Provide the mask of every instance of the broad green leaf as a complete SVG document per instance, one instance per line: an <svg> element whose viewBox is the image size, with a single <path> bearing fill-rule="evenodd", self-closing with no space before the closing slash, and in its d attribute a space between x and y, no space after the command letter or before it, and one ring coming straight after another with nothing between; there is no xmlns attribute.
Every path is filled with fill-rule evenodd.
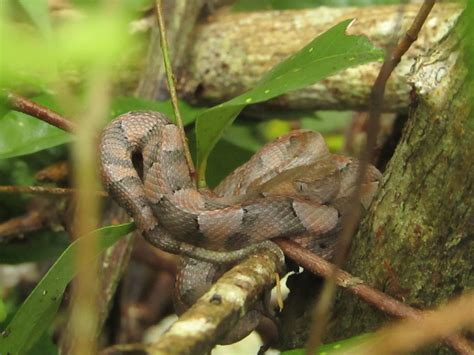
<svg viewBox="0 0 474 355"><path fill-rule="evenodd" d="M112 245L134 228L133 223L125 224L105 227L97 230L84 237L77 240L69 246L48 271L24 302L0 337L0 354L24 354L30 349L48 328L52 321L57 311L63 294L66 287L76 274L75 265L75 256L79 244L84 242L84 238L94 238L98 244L96 257L103 251Z"/></svg>
<svg viewBox="0 0 474 355"><path fill-rule="evenodd" d="M127 112L137 110L149 110L158 111L163 113L172 120L174 120L174 114L171 102L171 100L161 102L143 99L135 97L123 96L125 97L118 97L113 100L111 107L112 118ZM203 112L206 108L194 107L181 100L178 103L184 126L185 125L192 123L199 114Z"/></svg>
<svg viewBox="0 0 474 355"><path fill-rule="evenodd" d="M364 342L373 335L369 333L370 334L363 334L339 341L328 344L323 345L318 348L315 352L315 354L322 355L329 355L335 353L339 353L337 354L343 353L343 350L350 351L350 348L358 345ZM282 355L306 355L306 349L292 349L294 350L285 351L280 354Z"/></svg>
<svg viewBox="0 0 474 355"><path fill-rule="evenodd" d="M11 111L4 116L0 118L0 159L2 159L29 154L65 143L71 141L72 137L70 134L45 122L25 114L15 111ZM54 110L56 106L52 97L47 95L43 95L32 100Z"/></svg>
<svg viewBox="0 0 474 355"><path fill-rule="evenodd" d="M352 20L346 20L333 27L316 38L298 52L277 65L267 73L253 89L231 100L203 112L197 119L196 125L198 170L200 178L200 185L205 185L204 175L209 154L222 134L246 105L265 101L287 92L299 89L312 84L338 71L349 67L383 58L383 52L379 49L373 47L366 37L360 36L349 36L345 34L345 30Z"/></svg>

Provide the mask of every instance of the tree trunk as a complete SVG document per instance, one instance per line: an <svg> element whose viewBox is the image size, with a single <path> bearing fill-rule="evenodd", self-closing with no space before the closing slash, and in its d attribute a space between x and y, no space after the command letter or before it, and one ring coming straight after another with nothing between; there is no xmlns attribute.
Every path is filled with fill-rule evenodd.
<svg viewBox="0 0 474 355"><path fill-rule="evenodd" d="M415 307L429 308L458 295L465 289L473 287L474 223L474 172L473 87L468 78L460 43L460 25L416 66L410 80L417 93L402 138L384 175L383 183L377 196L352 243L352 252L346 269L375 287ZM388 320L387 316L353 297L340 292L338 296L329 338L333 340L374 330Z"/></svg>

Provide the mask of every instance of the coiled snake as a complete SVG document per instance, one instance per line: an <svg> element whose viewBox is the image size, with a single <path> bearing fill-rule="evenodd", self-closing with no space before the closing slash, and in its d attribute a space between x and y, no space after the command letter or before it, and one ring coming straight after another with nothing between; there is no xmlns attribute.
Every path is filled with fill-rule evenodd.
<svg viewBox="0 0 474 355"><path fill-rule="evenodd" d="M283 258L281 251L270 239L278 237L292 237L300 244L325 257L330 257L335 246L343 215L347 212L347 199L354 187L358 162L354 159L330 154L321 135L307 130L293 131L266 145L246 163L238 168L220 183L212 192L197 190L186 163L178 128L161 113L148 111L137 111L119 116L104 129L101 140L100 153L103 183L112 196L133 218L147 240L159 248L184 257L176 282L177 306L181 312L209 288L217 273L261 248L270 248ZM258 324L260 310L256 309L249 312L223 342L232 342L244 336ZM377 188L381 174L371 165L364 181L362 203L366 208ZM141 155L143 168L141 173L137 172L132 157Z"/></svg>

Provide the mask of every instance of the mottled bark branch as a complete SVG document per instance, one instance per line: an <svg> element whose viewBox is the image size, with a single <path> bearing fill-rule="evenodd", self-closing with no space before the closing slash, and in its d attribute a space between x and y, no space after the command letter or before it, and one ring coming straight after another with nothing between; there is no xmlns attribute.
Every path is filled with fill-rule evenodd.
<svg viewBox="0 0 474 355"><path fill-rule="evenodd" d="M220 102L235 96L252 87L265 72L278 62L301 48L316 36L342 20L353 18L358 19L348 30L348 34L364 34L376 45L387 48L395 38L401 37L416 16L419 6L415 5L406 5L400 17L398 6L380 6L356 8L328 8L324 7L298 11L272 11L252 13L233 13L217 14L197 28L187 62L182 64L178 90L184 98L197 103ZM381 63L372 63L343 71L305 89L284 95L271 101L270 104L289 109L367 109L371 87L381 67ZM435 6L426 25L421 31L415 46L408 51L388 82L383 110L406 111L409 104L411 87L405 79L418 55L425 54L450 32L457 20L461 11L458 4L440 4Z"/></svg>
<svg viewBox="0 0 474 355"><path fill-rule="evenodd" d="M217 342L227 333L258 299L264 291L272 287L275 280L275 275L278 271L278 260L276 255L270 252L262 252L252 256L226 273L185 313L171 327L155 344L149 347L148 354L205 354L212 349Z"/></svg>

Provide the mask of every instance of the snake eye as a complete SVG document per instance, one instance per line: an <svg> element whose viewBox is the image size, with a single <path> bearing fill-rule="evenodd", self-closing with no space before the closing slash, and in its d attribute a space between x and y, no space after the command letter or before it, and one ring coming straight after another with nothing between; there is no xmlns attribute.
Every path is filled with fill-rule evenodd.
<svg viewBox="0 0 474 355"><path fill-rule="evenodd" d="M307 184L299 181L296 181L295 184L296 190L299 192L305 192L303 191L307 190Z"/></svg>

